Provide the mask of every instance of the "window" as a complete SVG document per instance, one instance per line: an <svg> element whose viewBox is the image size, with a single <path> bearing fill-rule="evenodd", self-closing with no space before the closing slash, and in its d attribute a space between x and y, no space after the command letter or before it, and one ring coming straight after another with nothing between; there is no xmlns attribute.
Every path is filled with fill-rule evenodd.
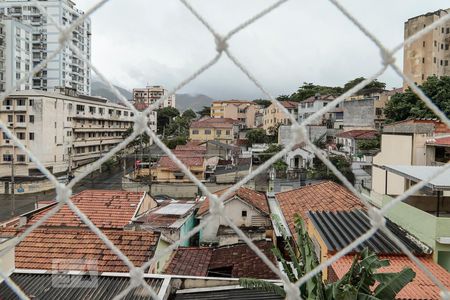
<svg viewBox="0 0 450 300"><path fill-rule="evenodd" d="M26 122L25 121L25 115L17 115L16 118L17 122L22 123Z"/></svg>
<svg viewBox="0 0 450 300"><path fill-rule="evenodd" d="M128 116L128 111L124 111L124 116Z"/></svg>
<svg viewBox="0 0 450 300"><path fill-rule="evenodd" d="M8 99L4 100L4 105L9 106L13 105L12 104L12 103L11 99Z"/></svg>
<svg viewBox="0 0 450 300"><path fill-rule="evenodd" d="M99 112L102 116L104 113L104 108L99 108Z"/></svg>
<svg viewBox="0 0 450 300"><path fill-rule="evenodd" d="M76 108L77 112L84 112L85 108L84 105L76 105Z"/></svg>
<svg viewBox="0 0 450 300"><path fill-rule="evenodd" d="M34 105L34 101L35 100L31 99L29 101L29 106L33 106Z"/></svg>
<svg viewBox="0 0 450 300"><path fill-rule="evenodd" d="M426 42L424 40L423 42L423 47L427 46L426 45Z"/></svg>
<svg viewBox="0 0 450 300"><path fill-rule="evenodd" d="M434 44L434 46L437 47L437 41L435 39Z"/></svg>
<svg viewBox="0 0 450 300"><path fill-rule="evenodd" d="M25 99L18 99L17 101L17 105L20 106L25 106L26 104L25 103Z"/></svg>
<svg viewBox="0 0 450 300"><path fill-rule="evenodd" d="M13 115L8 115L8 122L11 122L9 123L13 122Z"/></svg>
<svg viewBox="0 0 450 300"><path fill-rule="evenodd" d="M3 139L5 140L9 140L9 137L5 134L7 133L3 132Z"/></svg>
<svg viewBox="0 0 450 300"><path fill-rule="evenodd" d="M381 116L383 111L382 108L376 108L376 114L377 116Z"/></svg>
<svg viewBox="0 0 450 300"><path fill-rule="evenodd" d="M422 58L422 62L424 65L425 62L425 58Z"/></svg>
<svg viewBox="0 0 450 300"><path fill-rule="evenodd" d="M445 50L449 50L449 44L445 44Z"/></svg>
<svg viewBox="0 0 450 300"><path fill-rule="evenodd" d="M10 154L3 154L3 161L11 162L13 160L13 156Z"/></svg>
<svg viewBox="0 0 450 300"><path fill-rule="evenodd" d="M216 130L216 134L219 135L221 135L221 130Z"/></svg>
<svg viewBox="0 0 450 300"><path fill-rule="evenodd" d="M247 217L247 211L245 210L244 209L241 213L242 217Z"/></svg>
<svg viewBox="0 0 450 300"><path fill-rule="evenodd" d="M17 155L17 162L25 162L26 160L26 156L22 154L18 154L20 155Z"/></svg>
<svg viewBox="0 0 450 300"><path fill-rule="evenodd" d="M91 114L95 114L96 112L96 108L92 106L89 106L89 111Z"/></svg>
<svg viewBox="0 0 450 300"><path fill-rule="evenodd" d="M211 134L211 130L207 129L205 129L205 134L209 134L207 135Z"/></svg>
<svg viewBox="0 0 450 300"><path fill-rule="evenodd" d="M192 134L196 134L194 135L199 134L199 130L194 130L193 129Z"/></svg>
<svg viewBox="0 0 450 300"><path fill-rule="evenodd" d="M20 132L16 133L16 134L18 138L18 139L23 140L25 140L25 133L23 132Z"/></svg>
<svg viewBox="0 0 450 300"><path fill-rule="evenodd" d="M230 135L230 130L226 130L226 135Z"/></svg>
<svg viewBox="0 0 450 300"><path fill-rule="evenodd" d="M437 61L436 57L433 58L434 63L438 62Z"/></svg>
<svg viewBox="0 0 450 300"><path fill-rule="evenodd" d="M34 132L30 132L29 135L29 140L34 140L35 135Z"/></svg>

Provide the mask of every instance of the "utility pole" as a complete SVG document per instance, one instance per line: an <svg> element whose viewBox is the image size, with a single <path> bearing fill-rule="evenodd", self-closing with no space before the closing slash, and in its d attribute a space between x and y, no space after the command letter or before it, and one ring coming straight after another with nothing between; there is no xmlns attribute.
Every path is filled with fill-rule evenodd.
<svg viewBox="0 0 450 300"><path fill-rule="evenodd" d="M12 208L11 215L14 216L15 214L15 167L14 158L15 152L15 148L13 145L13 152L11 164L11 188L12 196L11 194L12 204Z"/></svg>

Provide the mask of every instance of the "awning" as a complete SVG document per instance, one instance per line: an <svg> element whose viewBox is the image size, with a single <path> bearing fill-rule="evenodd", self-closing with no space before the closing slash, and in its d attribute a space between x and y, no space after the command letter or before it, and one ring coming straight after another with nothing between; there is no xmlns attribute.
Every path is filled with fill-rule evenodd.
<svg viewBox="0 0 450 300"><path fill-rule="evenodd" d="M420 182L428 179L440 170L446 169L441 174L430 181L425 186L435 191L443 191L450 190L450 165L442 166L418 166L396 165L385 165L384 169L392 173L403 177L415 182Z"/></svg>

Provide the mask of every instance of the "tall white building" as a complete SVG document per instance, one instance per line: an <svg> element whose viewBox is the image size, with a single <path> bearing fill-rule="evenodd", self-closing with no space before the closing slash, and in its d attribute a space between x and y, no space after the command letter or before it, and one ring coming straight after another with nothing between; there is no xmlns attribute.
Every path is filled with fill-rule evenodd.
<svg viewBox="0 0 450 300"><path fill-rule="evenodd" d="M146 105L150 105L168 94L168 90L161 86L148 86L145 88L137 88L133 89L133 99L134 103L145 103ZM176 108L176 99L175 95L171 95L173 96L168 97L164 103L160 103L159 108L167 107L171 107Z"/></svg>
<svg viewBox="0 0 450 300"><path fill-rule="evenodd" d="M89 95L91 90L91 71L88 65L84 62L66 45L60 53L53 58L42 71L38 73L33 77L32 84L32 89L47 90L52 90L58 87L69 87L74 89L80 94ZM33 3L27 0L4 0L0 2L0 15L4 15L9 16L23 23L32 27L32 68L38 64L59 47L59 32L56 27L47 19L46 15L41 13L37 7L33 6ZM39 0L40 4L53 19L62 27L68 26L85 13L75 8L75 3L69 0L49 0L45 1ZM89 61L91 57L91 23L88 17L82 24L75 29L72 36L72 41ZM15 48L11 48L14 54ZM11 56L15 58L15 54Z"/></svg>
<svg viewBox="0 0 450 300"><path fill-rule="evenodd" d="M6 98L0 105L0 119L43 164L54 174L65 174L70 170L90 163L98 159L123 140L123 135L126 130L133 126L133 113L125 106L110 102L106 99L87 96L75 96L72 90L65 89L59 92L51 92L32 90L15 92ZM16 177L33 177L41 175L37 167L23 151L13 146L13 142L6 135L0 131L0 177L4 177L7 181L11 175L12 161L14 161L14 172Z"/></svg>
<svg viewBox="0 0 450 300"><path fill-rule="evenodd" d="M16 84L20 79L24 78L31 69L32 63L31 43L32 37L32 27L20 22L15 19L3 16L0 20L0 45L1 55L3 60L0 69L0 79L1 83L0 88L0 92L2 92L16 86ZM32 79L31 77L17 89L21 90L29 90L32 86Z"/></svg>

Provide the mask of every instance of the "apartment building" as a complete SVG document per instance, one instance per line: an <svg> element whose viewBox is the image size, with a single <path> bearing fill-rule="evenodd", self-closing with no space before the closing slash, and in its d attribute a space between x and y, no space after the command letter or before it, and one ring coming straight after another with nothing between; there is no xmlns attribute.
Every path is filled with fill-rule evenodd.
<svg viewBox="0 0 450 300"><path fill-rule="evenodd" d="M239 128L238 121L232 119L226 118L221 119L215 118L210 118L192 122L190 128L189 133L189 139L193 141L210 141L215 140L227 144L232 144L238 132Z"/></svg>
<svg viewBox="0 0 450 300"><path fill-rule="evenodd" d="M241 123L243 127L248 128L255 128L257 125L257 115L261 108L259 105L254 102L249 101L231 100L227 100L223 101L216 101L212 102L211 107L211 118L228 118L232 119L237 120Z"/></svg>
<svg viewBox="0 0 450 300"><path fill-rule="evenodd" d="M370 130L372 129L381 130L386 119L384 112L386 104L391 98L394 95L402 92L402 89L394 89L389 91L377 88L371 89L364 89L346 99L343 104L343 130Z"/></svg>
<svg viewBox="0 0 450 300"><path fill-rule="evenodd" d="M17 82L25 77L27 73L31 70L32 53L31 52L32 27L22 23L12 18L3 15L0 19L0 92L3 92L16 86ZM32 77L31 77L17 88L19 90L26 90L31 89L32 83Z"/></svg>
<svg viewBox="0 0 450 300"><path fill-rule="evenodd" d="M58 87L67 87L75 89L78 94L89 95L91 90L91 71L89 66L73 51L68 47L64 47L47 65L45 68L33 76L32 83L32 88L40 90L52 90ZM25 0L6 0L0 2L0 15L6 15L32 28L31 50L32 54L32 67L37 65L59 47L59 30L39 10L32 2ZM50 0L48 1L39 1L40 5L45 9L60 26L68 26L83 15L85 13L75 7L75 3L70 0ZM80 25L76 27L72 35L71 40L86 59L91 60L91 22L88 17ZM10 47L13 59L17 58L16 48Z"/></svg>
<svg viewBox="0 0 450 300"><path fill-rule="evenodd" d="M111 103L104 99L82 95L78 96L71 90L66 89L59 92L49 92L33 90L15 92L5 99L0 105L0 119L43 164L50 171L55 174L60 174L90 163L98 159L123 140L123 133L133 125L133 113L127 108L119 104ZM0 176L7 180L11 175L11 169L14 165L14 172L16 177L34 178L42 175L33 161L21 150L14 145L4 132L0 136Z"/></svg>
<svg viewBox="0 0 450 300"><path fill-rule="evenodd" d="M404 46L404 63L403 72L417 84L421 84L430 76L446 76L450 75L450 20L429 32L410 44ZM404 31L404 36L405 40L422 29L450 13L450 9L441 9L439 10L411 18L405 22ZM406 82L403 87L407 87Z"/></svg>
<svg viewBox="0 0 450 300"><path fill-rule="evenodd" d="M324 107L336 98L332 95L325 95L317 94L313 96L306 99L302 101L298 104L298 120L300 124L310 116L318 111ZM312 125L325 125L327 120L331 117L330 113L326 113L321 116L310 123Z"/></svg>
<svg viewBox="0 0 450 300"><path fill-rule="evenodd" d="M275 128L279 125L287 125L291 123L288 116L284 114L284 113L279 107L279 106L272 103L271 105L264 109L263 122L263 128L268 134L272 130L270 129ZM298 103L291 101L280 101L281 104L288 110L289 114L294 115L294 118L297 118L298 108Z"/></svg>
<svg viewBox="0 0 450 300"><path fill-rule="evenodd" d="M144 88L137 88L133 89L133 99L134 103L145 103L146 105L150 105L167 95L169 92L162 86L148 86ZM163 102L159 104L159 108L167 107L171 107L176 108L176 97L177 96L173 95L169 97Z"/></svg>

